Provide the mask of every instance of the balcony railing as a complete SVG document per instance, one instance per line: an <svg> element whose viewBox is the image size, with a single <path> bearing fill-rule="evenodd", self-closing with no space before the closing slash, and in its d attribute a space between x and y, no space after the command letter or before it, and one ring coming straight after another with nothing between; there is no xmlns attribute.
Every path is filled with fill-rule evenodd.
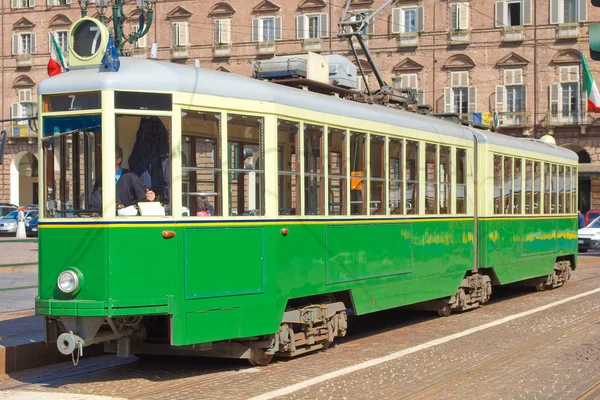
<svg viewBox="0 0 600 400"><path fill-rule="evenodd" d="M8 134L8 138L32 138L37 137L37 133L30 129L29 124L25 123L24 124L10 125L6 126L6 130Z"/></svg>
<svg viewBox="0 0 600 400"><path fill-rule="evenodd" d="M399 47L418 47L419 43L419 37L417 32L410 32L406 33L400 33L399 36Z"/></svg>
<svg viewBox="0 0 600 400"><path fill-rule="evenodd" d="M263 41L258 43L258 54L261 55L271 55L276 53L276 42L274 41Z"/></svg>
<svg viewBox="0 0 600 400"><path fill-rule="evenodd" d="M32 55L30 54L20 54L16 55L16 64L17 68L28 67L32 67Z"/></svg>
<svg viewBox="0 0 600 400"><path fill-rule="evenodd" d="M575 112L550 111L547 112L546 121L548 126L564 126L575 125L577 126L590 124L592 121L592 116L586 111L579 112L575 111Z"/></svg>
<svg viewBox="0 0 600 400"><path fill-rule="evenodd" d="M186 46L179 46L175 47L171 47L171 59L184 59L188 58L188 47Z"/></svg>
<svg viewBox="0 0 600 400"><path fill-rule="evenodd" d="M453 30L455 31L450 31L449 36L449 40L450 44L456 45L465 44L469 44L471 41L471 34L469 30Z"/></svg>
<svg viewBox="0 0 600 400"><path fill-rule="evenodd" d="M522 127L530 125L530 118L531 112L500 112L498 118L498 122L500 127Z"/></svg>
<svg viewBox="0 0 600 400"><path fill-rule="evenodd" d="M579 38L580 32L580 28L578 23L566 23L557 25L557 39L575 39Z"/></svg>
<svg viewBox="0 0 600 400"><path fill-rule="evenodd" d="M214 44L214 57L230 57L231 55L231 44L229 43L222 43L218 44Z"/></svg>
<svg viewBox="0 0 600 400"><path fill-rule="evenodd" d="M523 27L521 26L509 26L504 28L503 33L502 41L505 42L519 42L524 40L524 34Z"/></svg>
<svg viewBox="0 0 600 400"><path fill-rule="evenodd" d="M314 38L310 39L304 39L303 42L303 50L305 51L316 52L318 53L322 51L322 40L319 38Z"/></svg>

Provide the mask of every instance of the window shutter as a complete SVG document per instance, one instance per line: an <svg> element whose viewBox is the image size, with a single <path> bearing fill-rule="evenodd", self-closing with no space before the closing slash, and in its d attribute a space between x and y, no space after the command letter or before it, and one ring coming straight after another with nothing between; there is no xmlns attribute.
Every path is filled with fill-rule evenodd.
<svg viewBox="0 0 600 400"><path fill-rule="evenodd" d="M178 24L179 23L175 22L173 23L172 24L172 44L174 47L178 46Z"/></svg>
<svg viewBox="0 0 600 400"><path fill-rule="evenodd" d="M578 20L579 22L583 22L587 21L587 5L588 1L586 0L579 0L578 3L578 8L579 6L578 13Z"/></svg>
<svg viewBox="0 0 600 400"><path fill-rule="evenodd" d="M19 102L31 102L32 100L32 89L19 89Z"/></svg>
<svg viewBox="0 0 600 400"><path fill-rule="evenodd" d="M463 30L468 29L469 29L469 7L468 7L463 3L459 3L459 29Z"/></svg>
<svg viewBox="0 0 600 400"><path fill-rule="evenodd" d="M13 34L12 37L12 54L15 55L19 54L20 42L20 35L18 34Z"/></svg>
<svg viewBox="0 0 600 400"><path fill-rule="evenodd" d="M53 47L52 38L52 32L50 32L49 31L48 36L49 51L51 54L52 50L52 45Z"/></svg>
<svg viewBox="0 0 600 400"><path fill-rule="evenodd" d="M459 87L461 83L460 74L460 72L451 72L451 87Z"/></svg>
<svg viewBox="0 0 600 400"><path fill-rule="evenodd" d="M585 122L585 116L587 115L588 105L588 97L587 93L584 89L579 95L580 95L580 109L579 107L580 122L583 123ZM578 93L579 91L580 92L580 88L578 86Z"/></svg>
<svg viewBox="0 0 600 400"><path fill-rule="evenodd" d="M532 1L530 0L522 0L522 25L531 25L532 21Z"/></svg>
<svg viewBox="0 0 600 400"><path fill-rule="evenodd" d="M19 103L12 103L11 108L11 119L20 117L20 112L21 108Z"/></svg>
<svg viewBox="0 0 600 400"><path fill-rule="evenodd" d="M367 27L367 34L370 35L371 35L375 33L374 29L375 25L375 23L374 19L371 19L368 24Z"/></svg>
<svg viewBox="0 0 600 400"><path fill-rule="evenodd" d="M220 44L222 39L221 34L222 36L221 27L221 20L215 20L214 23L214 43L216 44Z"/></svg>
<svg viewBox="0 0 600 400"><path fill-rule="evenodd" d="M321 13L320 16L320 37L323 38L329 37L329 33L328 14L326 13Z"/></svg>
<svg viewBox="0 0 600 400"><path fill-rule="evenodd" d="M504 1L497 1L495 4L495 27L504 27L505 25L505 11L506 9Z"/></svg>
<svg viewBox="0 0 600 400"><path fill-rule="evenodd" d="M403 31L401 21L401 17L403 13L401 8L393 8L392 12L392 16L391 33L394 34L399 33Z"/></svg>
<svg viewBox="0 0 600 400"><path fill-rule="evenodd" d="M36 34L34 33L30 33L31 42L30 49L30 53L32 54L36 54Z"/></svg>
<svg viewBox="0 0 600 400"><path fill-rule="evenodd" d="M561 109L560 103L561 97L561 92L560 94L561 87L559 83L552 83L549 88L549 95L550 111L552 115L558 115Z"/></svg>
<svg viewBox="0 0 600 400"><path fill-rule="evenodd" d="M30 8L34 8L35 6L35 0L29 0L29 6ZM70 0L69 0L69 4L70 4Z"/></svg>
<svg viewBox="0 0 600 400"><path fill-rule="evenodd" d="M523 70L521 69L517 69L513 70L513 81L515 85L522 85L523 83Z"/></svg>
<svg viewBox="0 0 600 400"><path fill-rule="evenodd" d="M423 89L419 89L418 92L418 96L417 94L418 100L418 104L421 105L425 104L424 95L424 91Z"/></svg>
<svg viewBox="0 0 600 400"><path fill-rule="evenodd" d="M72 0L66 0L66 4L71 4L72 2Z"/></svg>
<svg viewBox="0 0 600 400"><path fill-rule="evenodd" d="M468 113L476 112L477 110L477 88L473 86L470 86L468 90Z"/></svg>
<svg viewBox="0 0 600 400"><path fill-rule="evenodd" d="M527 85L523 84L522 87L522 110L524 113L527 109Z"/></svg>
<svg viewBox="0 0 600 400"><path fill-rule="evenodd" d="M305 17L306 16L300 15L296 17L297 33L297 39L305 39L305 30L304 25L305 21Z"/></svg>
<svg viewBox="0 0 600 400"><path fill-rule="evenodd" d="M453 31L458 29L458 14L459 4L454 3L450 5L450 30L454 30Z"/></svg>
<svg viewBox="0 0 600 400"><path fill-rule="evenodd" d="M252 20L252 41L254 42L258 42L259 40L258 34L259 32L259 19L256 18Z"/></svg>
<svg viewBox="0 0 600 400"><path fill-rule="evenodd" d="M19 0L11 0L11 8L15 9L19 8Z"/></svg>
<svg viewBox="0 0 600 400"><path fill-rule="evenodd" d="M417 7L417 31L419 32L423 32L424 30L424 7L420 6L422 7Z"/></svg>
<svg viewBox="0 0 600 400"><path fill-rule="evenodd" d="M221 39L223 43L230 44L232 43L231 32L231 19L226 19L221 21Z"/></svg>
<svg viewBox="0 0 600 400"><path fill-rule="evenodd" d="M559 0L550 0L550 24L558 24L562 22L562 17L561 19L562 14L559 11Z"/></svg>
<svg viewBox="0 0 600 400"><path fill-rule="evenodd" d="M189 46L189 27L188 22L184 22L182 23L184 38L184 44L185 46Z"/></svg>
<svg viewBox="0 0 600 400"><path fill-rule="evenodd" d="M496 96L495 94L496 102L496 111L501 112L505 112L507 104L506 103L506 90L505 86L501 85L497 85L496 88Z"/></svg>
<svg viewBox="0 0 600 400"><path fill-rule="evenodd" d="M277 40L282 40L282 17L275 17L275 26L274 39Z"/></svg>
<svg viewBox="0 0 600 400"><path fill-rule="evenodd" d="M453 93L452 88L448 87L444 88L444 112L447 113L453 113L454 111Z"/></svg>

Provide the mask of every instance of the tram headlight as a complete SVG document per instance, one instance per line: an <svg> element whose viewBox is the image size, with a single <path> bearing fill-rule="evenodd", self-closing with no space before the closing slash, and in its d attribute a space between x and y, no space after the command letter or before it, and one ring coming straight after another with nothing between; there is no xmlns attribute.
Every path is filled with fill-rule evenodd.
<svg viewBox="0 0 600 400"><path fill-rule="evenodd" d="M81 281L79 275L75 271L71 270L65 270L59 274L57 281L58 288L63 292L67 294L74 293L79 287Z"/></svg>

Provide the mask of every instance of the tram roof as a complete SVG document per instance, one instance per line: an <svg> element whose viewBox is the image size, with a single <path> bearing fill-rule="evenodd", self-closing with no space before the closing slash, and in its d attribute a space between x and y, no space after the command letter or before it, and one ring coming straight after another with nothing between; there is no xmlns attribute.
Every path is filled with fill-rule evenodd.
<svg viewBox="0 0 600 400"><path fill-rule="evenodd" d="M114 90L184 92L269 102L315 111L388 124L432 133L438 135L447 136L472 140L473 134L478 132L480 140L493 144L577 160L578 156L568 149L537 142L467 127L431 116L370 104L355 102L321 94L304 91L247 77L242 75L194 67L174 63L123 57L119 72L105 72L97 67L77 68L44 80L39 84L38 93L42 95L48 94L110 89Z"/></svg>

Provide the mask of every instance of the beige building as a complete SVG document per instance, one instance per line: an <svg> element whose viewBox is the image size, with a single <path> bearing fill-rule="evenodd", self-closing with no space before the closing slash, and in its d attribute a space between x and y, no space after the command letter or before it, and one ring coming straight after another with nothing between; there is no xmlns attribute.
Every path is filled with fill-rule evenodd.
<svg viewBox="0 0 600 400"><path fill-rule="evenodd" d="M554 135L558 144L580 153L580 209L600 208L600 167L597 172L594 163L600 164L600 125L595 115L586 111L586 96L581 87L580 49L588 58L594 76L600 80L600 65L589 59L588 21L600 21L600 8L595 8L586 0L478 0L464 1L442 0L399 0L378 15L364 31L369 48L385 80L399 87L410 87L418 92L420 102L430 104L435 113L457 113L468 119L488 116L498 110L498 131L509 135L539 137L548 133ZM202 67L252 76L252 61L277 55L299 54L309 51L353 57L349 42L336 36L346 0L297 0L159 1L154 6L154 21L148 34L128 50L133 57L149 57L152 44L157 43L157 59L193 65L197 59ZM31 112L28 103L36 99L36 85L47 76L46 67L49 56L49 31L54 31L64 51L68 54L67 34L70 24L80 17L80 6L67 0L5 0L2 12L2 119L27 116ZM0 171L0 201L24 204L34 202L37 191L36 162L36 135L27 124L8 123L3 124L9 135L9 142ZM355 12L377 9L385 0L354 0L350 9ZM131 5L126 11L125 31L137 29L139 15ZM358 51L361 63L366 69L369 85L378 88L363 53ZM98 17L101 11L90 3L87 14Z"/></svg>

